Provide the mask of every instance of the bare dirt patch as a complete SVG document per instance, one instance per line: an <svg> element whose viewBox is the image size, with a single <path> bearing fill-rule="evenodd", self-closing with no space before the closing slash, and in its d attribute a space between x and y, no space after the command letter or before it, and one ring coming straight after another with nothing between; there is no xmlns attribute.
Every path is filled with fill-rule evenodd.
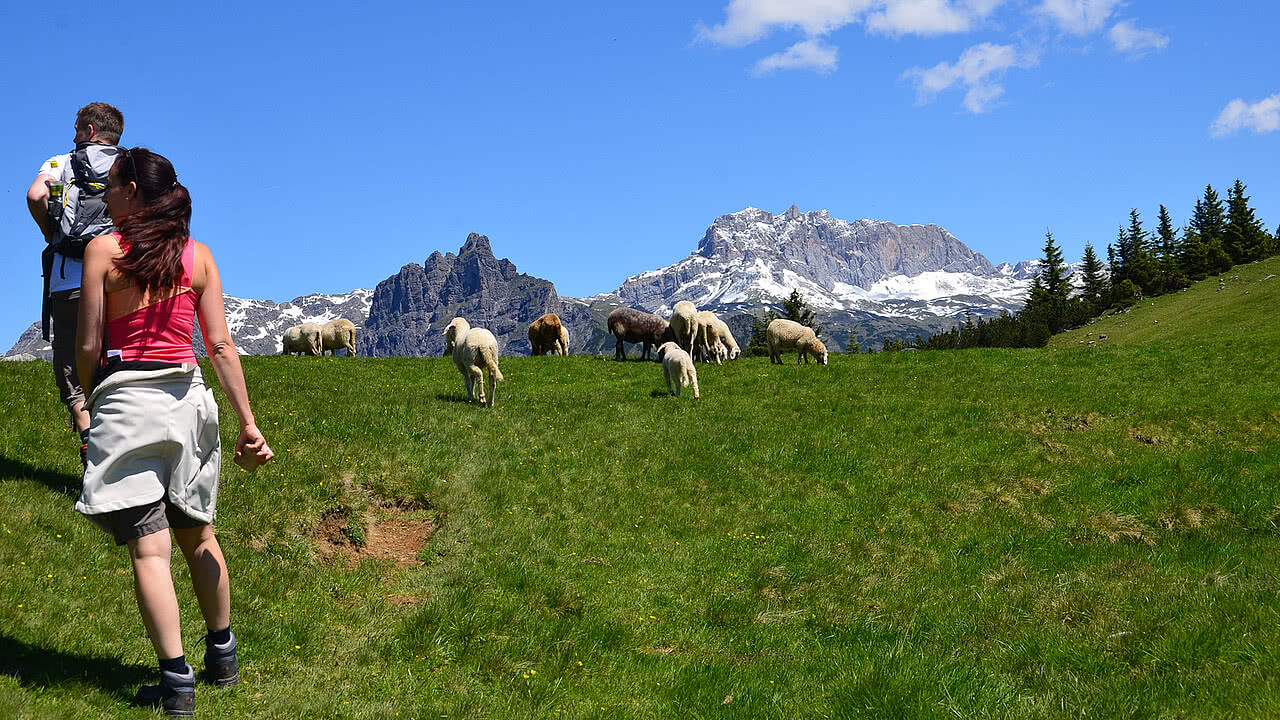
<svg viewBox="0 0 1280 720"><path fill-rule="evenodd" d="M321 554L327 557L345 555L350 566L369 558L387 560L402 568L419 564L418 555L438 528L436 520L418 512L416 503L408 503L413 509L406 510L396 506L372 509L359 514L345 507L334 508L321 516L314 535Z"/></svg>

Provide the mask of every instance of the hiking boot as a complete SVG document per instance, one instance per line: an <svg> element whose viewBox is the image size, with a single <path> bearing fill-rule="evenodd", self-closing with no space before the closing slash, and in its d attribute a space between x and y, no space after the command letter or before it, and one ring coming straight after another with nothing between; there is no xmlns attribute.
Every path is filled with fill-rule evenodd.
<svg viewBox="0 0 1280 720"><path fill-rule="evenodd" d="M80 458L82 465L82 469L87 469L87 456L88 444L83 442L80 446Z"/></svg>
<svg viewBox="0 0 1280 720"><path fill-rule="evenodd" d="M161 671L160 683L153 685L144 685L139 688L134 700L135 705L163 709L168 716L190 717L195 715L194 701L195 677L192 669L188 664L185 675L167 671Z"/></svg>
<svg viewBox="0 0 1280 720"><path fill-rule="evenodd" d="M237 642L233 633L230 640L225 645L216 645L209 643L206 635L206 650L204 656L204 679L217 687L227 687L232 686L239 682L237 650Z"/></svg>

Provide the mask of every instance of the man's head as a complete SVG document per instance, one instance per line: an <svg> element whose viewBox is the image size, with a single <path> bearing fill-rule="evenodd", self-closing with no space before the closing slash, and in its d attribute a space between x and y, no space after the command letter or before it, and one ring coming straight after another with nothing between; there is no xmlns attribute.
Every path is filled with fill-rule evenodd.
<svg viewBox="0 0 1280 720"><path fill-rule="evenodd" d="M116 108L106 103L95 102L82 107L77 113L75 125L75 142L96 142L114 145L118 144L123 130L123 117L121 112Z"/></svg>

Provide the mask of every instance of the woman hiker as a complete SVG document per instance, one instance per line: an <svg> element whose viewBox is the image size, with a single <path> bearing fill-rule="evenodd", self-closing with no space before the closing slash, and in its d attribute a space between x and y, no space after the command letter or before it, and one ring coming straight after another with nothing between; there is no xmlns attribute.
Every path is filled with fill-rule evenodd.
<svg viewBox="0 0 1280 720"><path fill-rule="evenodd" d="M237 643L230 630L230 593L226 562L213 531L221 455L217 405L212 391L205 383L191 345L195 320L199 321L209 359L240 422L234 460L249 471L273 457L251 411L240 361L226 324L220 278L210 249L188 237L192 200L167 159L143 148L122 151L109 172L106 202L118 232L93 238L85 250L77 344L77 366L91 418L83 489L75 508L130 550L137 603L160 664L160 684L141 687L136 702L161 707L170 715L194 715L195 675L185 658L179 624L179 608L170 571L171 531L183 553L208 631L204 657L205 679L219 687L238 683Z"/></svg>

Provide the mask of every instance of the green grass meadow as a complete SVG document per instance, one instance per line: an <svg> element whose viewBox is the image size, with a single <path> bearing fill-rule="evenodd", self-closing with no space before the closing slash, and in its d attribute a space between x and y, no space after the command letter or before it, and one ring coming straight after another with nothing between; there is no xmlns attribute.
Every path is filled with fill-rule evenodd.
<svg viewBox="0 0 1280 720"><path fill-rule="evenodd" d="M252 475L224 463L217 529L229 562L243 682L237 689L197 691L198 715L222 718L1177 718L1280 717L1280 277L1280 259L1234 269L1220 292L1216 278L1054 339L1049 349L833 355L828 367L754 359L698 368L702 400L667 398L659 364L591 357L503 358L496 409L465 403L461 376L447 359L245 358L254 411L278 458ZM0 718L149 718L126 702L156 662L135 607L127 553L73 510L80 464L46 363L0 364L5 417L0 431ZM199 667L202 622L179 555L175 563L188 657ZM223 445L235 439L235 417L223 401Z"/></svg>

